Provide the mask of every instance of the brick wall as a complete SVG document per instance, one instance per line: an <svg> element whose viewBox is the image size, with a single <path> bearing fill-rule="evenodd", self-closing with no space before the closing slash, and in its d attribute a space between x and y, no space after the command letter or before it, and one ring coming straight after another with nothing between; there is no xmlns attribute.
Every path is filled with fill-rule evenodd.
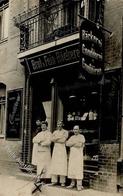
<svg viewBox="0 0 123 196"><path fill-rule="evenodd" d="M117 144L101 144L100 146L99 163L99 170L98 175L93 176L93 179L91 179L90 184L91 188L95 188L93 189L109 192L116 192L117 190L117 161L119 157L119 145Z"/></svg>

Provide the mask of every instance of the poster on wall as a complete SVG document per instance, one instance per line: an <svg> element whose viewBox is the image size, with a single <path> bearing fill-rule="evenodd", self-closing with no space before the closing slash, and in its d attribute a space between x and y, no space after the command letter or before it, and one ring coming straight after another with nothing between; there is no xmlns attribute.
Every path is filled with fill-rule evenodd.
<svg viewBox="0 0 123 196"><path fill-rule="evenodd" d="M22 123L22 103L23 89L15 89L17 90L8 91L7 100L7 115L6 132L6 137L11 139L20 139L21 135Z"/></svg>

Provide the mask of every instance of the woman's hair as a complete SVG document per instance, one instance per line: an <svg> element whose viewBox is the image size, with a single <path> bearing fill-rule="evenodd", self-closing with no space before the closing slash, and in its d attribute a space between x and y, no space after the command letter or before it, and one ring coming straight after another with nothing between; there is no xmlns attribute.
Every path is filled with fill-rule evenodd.
<svg viewBox="0 0 123 196"><path fill-rule="evenodd" d="M48 127L48 122L47 121L43 121L42 120L41 125L44 124Z"/></svg>

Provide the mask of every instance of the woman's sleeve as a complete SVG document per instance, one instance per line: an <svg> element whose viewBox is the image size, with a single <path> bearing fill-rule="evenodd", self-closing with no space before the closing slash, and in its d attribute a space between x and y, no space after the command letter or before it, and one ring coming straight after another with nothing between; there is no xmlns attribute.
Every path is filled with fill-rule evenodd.
<svg viewBox="0 0 123 196"><path fill-rule="evenodd" d="M52 142L55 142L57 139L56 135L56 131L54 131L51 138Z"/></svg>
<svg viewBox="0 0 123 196"><path fill-rule="evenodd" d="M82 136L82 141L84 145L85 143L85 138L83 134Z"/></svg>
<svg viewBox="0 0 123 196"><path fill-rule="evenodd" d="M51 139L52 135L49 131L49 135L48 133L46 140L45 138L45 142L44 140L41 144L41 146L50 146L51 144Z"/></svg>
<svg viewBox="0 0 123 196"><path fill-rule="evenodd" d="M39 134L37 134L33 139L33 143L39 143L40 141Z"/></svg>
<svg viewBox="0 0 123 196"><path fill-rule="evenodd" d="M73 136L71 136L66 142L66 146L71 147L72 147L75 142L74 143Z"/></svg>

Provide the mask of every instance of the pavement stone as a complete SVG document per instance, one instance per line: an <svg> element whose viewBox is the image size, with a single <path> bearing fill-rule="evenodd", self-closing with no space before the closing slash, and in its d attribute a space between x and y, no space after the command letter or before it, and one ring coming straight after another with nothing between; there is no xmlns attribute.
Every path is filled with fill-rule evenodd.
<svg viewBox="0 0 123 196"><path fill-rule="evenodd" d="M57 187L45 185L42 190L42 193L41 193L38 191L36 192L32 195L31 191L34 186L33 181L31 180L19 179L19 177L13 176L4 175L0 175L0 196L120 196L123 194L121 193L110 193L102 192L90 189L85 189L79 192L74 189L75 190L67 190L66 188L62 188L57 186Z"/></svg>

